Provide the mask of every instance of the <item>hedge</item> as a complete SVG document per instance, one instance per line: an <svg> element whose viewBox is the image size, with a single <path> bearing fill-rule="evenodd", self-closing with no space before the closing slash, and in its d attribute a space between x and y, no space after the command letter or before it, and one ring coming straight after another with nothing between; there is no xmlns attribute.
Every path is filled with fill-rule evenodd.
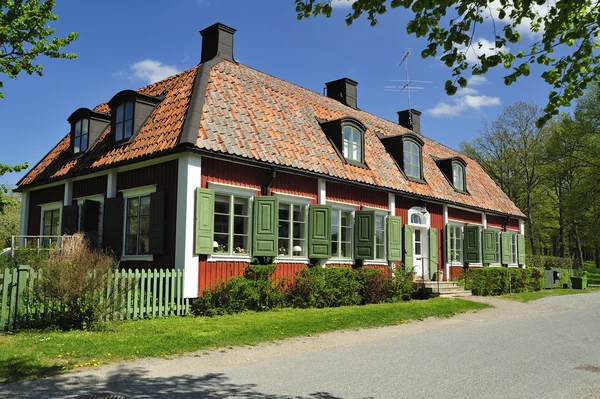
<svg viewBox="0 0 600 399"><path fill-rule="evenodd" d="M543 270L538 268L530 268L522 269L498 267L486 267L482 268L472 268L466 271L466 286L465 281L464 270L456 280L457 283L472 291L473 295L486 296L493 296L507 294L511 292L515 293L524 292L539 291L544 288L544 277Z"/></svg>
<svg viewBox="0 0 600 399"><path fill-rule="evenodd" d="M386 271L379 269L354 269L337 267L325 268L315 266L303 269L292 282L273 279L275 265L250 265L243 276L235 277L228 281L220 284L214 290L205 290L192 307L193 314L209 316L242 312L247 310L262 311L283 307L314 308L336 307L408 300L414 292L413 285L408 274L403 271L397 271L393 276Z"/></svg>

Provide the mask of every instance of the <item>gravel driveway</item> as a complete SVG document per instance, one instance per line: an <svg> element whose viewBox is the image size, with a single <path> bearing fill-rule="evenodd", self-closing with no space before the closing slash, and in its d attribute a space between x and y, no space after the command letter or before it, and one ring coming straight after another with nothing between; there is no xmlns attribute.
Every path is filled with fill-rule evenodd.
<svg viewBox="0 0 600 399"><path fill-rule="evenodd" d="M75 372L57 377L0 386L0 398L108 398L111 393L113 398L317 398L321 399L354 398L571 398L600 399L600 293L551 297L526 304L498 299L475 297L471 299L492 304L496 308L460 315L450 319L429 319L393 327L329 333L314 337L304 337L255 346L207 352L203 351L170 360L158 359L144 359Z"/></svg>

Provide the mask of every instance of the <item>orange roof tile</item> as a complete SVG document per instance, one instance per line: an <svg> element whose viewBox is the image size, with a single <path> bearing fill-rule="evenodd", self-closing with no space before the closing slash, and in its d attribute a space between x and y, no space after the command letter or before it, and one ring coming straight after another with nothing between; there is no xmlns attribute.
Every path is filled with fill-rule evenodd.
<svg viewBox="0 0 600 399"><path fill-rule="evenodd" d="M524 215L483 170L478 163L455 151L423 136L423 173L427 184L413 182L406 179L375 133L388 136L410 132L402 126L360 110L353 109L327 97L276 78L243 65L222 60L210 70L196 145L200 149L232 155L411 194L523 217ZM152 96L165 96L140 131L129 144L113 148L106 140L110 127L103 133L95 144L86 154L74 160L68 160L67 155L70 139L68 135L37 165L19 183L20 187L44 182L77 173L94 172L95 169L174 149L178 144L191 96L204 93L192 93L198 66L156 83L142 88L138 92ZM368 169L346 164L339 156L325 135L317 119L334 120L346 116L356 118L368 127L365 136L365 159ZM461 156L467 163L467 187L469 194L458 193L450 184L436 164L433 158L447 158ZM107 103L94 108L99 112L110 112Z"/></svg>

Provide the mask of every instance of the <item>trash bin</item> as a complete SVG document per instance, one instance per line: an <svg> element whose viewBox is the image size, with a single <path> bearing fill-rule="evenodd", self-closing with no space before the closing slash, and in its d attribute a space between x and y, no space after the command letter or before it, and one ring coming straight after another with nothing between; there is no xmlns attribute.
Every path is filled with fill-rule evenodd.
<svg viewBox="0 0 600 399"><path fill-rule="evenodd" d="M587 276L582 276L584 277L571 277L572 288L574 289L578 289L582 290L587 289Z"/></svg>

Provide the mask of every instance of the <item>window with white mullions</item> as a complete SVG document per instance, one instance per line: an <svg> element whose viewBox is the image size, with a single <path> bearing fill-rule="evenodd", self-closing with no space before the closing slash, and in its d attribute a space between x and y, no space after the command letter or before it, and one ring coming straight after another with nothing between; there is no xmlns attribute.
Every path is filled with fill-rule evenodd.
<svg viewBox="0 0 600 399"><path fill-rule="evenodd" d="M125 255L145 255L149 254L150 213L150 195L134 197L127 198L126 221Z"/></svg>
<svg viewBox="0 0 600 399"><path fill-rule="evenodd" d="M386 260L386 238L385 219L385 215L375 215L375 260Z"/></svg>
<svg viewBox="0 0 600 399"><path fill-rule="evenodd" d="M127 102L118 106L116 112L115 135L115 140L118 141L130 138L133 133L133 110L134 106L133 102Z"/></svg>
<svg viewBox="0 0 600 399"><path fill-rule="evenodd" d="M510 251L511 249L510 256L511 264L514 265L518 264L517 251L517 235L511 232L510 237Z"/></svg>
<svg viewBox="0 0 600 399"><path fill-rule="evenodd" d="M75 124L75 128L73 136L73 151L75 154L77 153L86 151L88 149L89 133L89 119L81 119Z"/></svg>
<svg viewBox="0 0 600 399"><path fill-rule="evenodd" d="M453 184L456 189L460 191L464 191L464 167L461 165L457 163L453 163L452 165L453 173Z"/></svg>
<svg viewBox="0 0 600 399"><path fill-rule="evenodd" d="M249 254L250 250L249 241L249 221L250 213L249 198L240 197L232 195L215 195L214 220L214 237L213 252L216 254L230 255L235 254Z"/></svg>
<svg viewBox="0 0 600 399"><path fill-rule="evenodd" d="M362 132L356 128L352 126L344 126L343 131L343 154L345 158L353 161L362 162Z"/></svg>
<svg viewBox="0 0 600 399"><path fill-rule="evenodd" d="M332 238L331 242L332 248L332 257L342 259L351 259L352 257L352 212L338 209L332 209Z"/></svg>
<svg viewBox="0 0 600 399"><path fill-rule="evenodd" d="M420 147L414 142L410 140L406 140L404 143L403 149L404 171L407 176L412 178L421 179L421 166L420 155L421 157Z"/></svg>
<svg viewBox="0 0 600 399"><path fill-rule="evenodd" d="M463 235L462 226L454 225L449 225L450 254L450 262L455 263L462 264L463 260Z"/></svg>
<svg viewBox="0 0 600 399"><path fill-rule="evenodd" d="M52 210L47 210L43 212L43 236L60 236L60 209L54 209ZM57 238L44 238L41 246L47 246L56 243Z"/></svg>
<svg viewBox="0 0 600 399"><path fill-rule="evenodd" d="M306 221L307 215L307 206L303 205L280 203L279 206L278 247L278 256L283 257L307 257L306 249L307 225Z"/></svg>

